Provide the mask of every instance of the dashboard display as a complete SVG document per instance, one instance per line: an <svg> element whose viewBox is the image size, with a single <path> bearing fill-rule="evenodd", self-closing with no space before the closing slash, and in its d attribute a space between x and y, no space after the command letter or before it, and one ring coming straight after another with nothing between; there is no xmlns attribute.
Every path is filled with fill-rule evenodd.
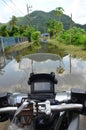
<svg viewBox="0 0 86 130"><path fill-rule="evenodd" d="M49 82L34 82L34 91L50 91L51 89L51 83Z"/></svg>

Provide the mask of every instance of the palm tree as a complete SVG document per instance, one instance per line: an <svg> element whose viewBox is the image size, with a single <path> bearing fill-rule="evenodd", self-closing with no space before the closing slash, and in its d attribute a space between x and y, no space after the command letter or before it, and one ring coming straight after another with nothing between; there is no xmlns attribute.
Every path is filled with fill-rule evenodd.
<svg viewBox="0 0 86 130"><path fill-rule="evenodd" d="M60 21L60 17L63 15L64 9L61 7L57 7L55 11L56 15L59 17L59 21Z"/></svg>

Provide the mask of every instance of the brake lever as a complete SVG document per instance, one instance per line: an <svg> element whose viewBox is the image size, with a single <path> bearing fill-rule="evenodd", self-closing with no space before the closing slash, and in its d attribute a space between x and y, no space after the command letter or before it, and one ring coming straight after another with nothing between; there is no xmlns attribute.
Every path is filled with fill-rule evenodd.
<svg viewBox="0 0 86 130"><path fill-rule="evenodd" d="M28 101L24 101L22 104L17 110L14 116L16 116L25 108L29 105L29 102Z"/></svg>

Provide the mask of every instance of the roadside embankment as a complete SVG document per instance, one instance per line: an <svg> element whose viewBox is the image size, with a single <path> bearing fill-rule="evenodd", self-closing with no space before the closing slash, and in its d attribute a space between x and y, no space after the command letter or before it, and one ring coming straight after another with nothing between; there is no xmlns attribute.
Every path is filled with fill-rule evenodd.
<svg viewBox="0 0 86 130"><path fill-rule="evenodd" d="M50 43L51 44L55 46L59 49L63 50L65 53L70 54L74 57L81 58L86 60L86 50L85 50L80 46L68 45L67 43L67 45L64 43L56 41L58 40L53 39L49 41Z"/></svg>
<svg viewBox="0 0 86 130"><path fill-rule="evenodd" d="M5 49L6 53L10 53L15 51L19 51L25 48L26 48L32 44L32 42L29 43L28 41L26 42L20 43L7 48L6 47L6 51Z"/></svg>

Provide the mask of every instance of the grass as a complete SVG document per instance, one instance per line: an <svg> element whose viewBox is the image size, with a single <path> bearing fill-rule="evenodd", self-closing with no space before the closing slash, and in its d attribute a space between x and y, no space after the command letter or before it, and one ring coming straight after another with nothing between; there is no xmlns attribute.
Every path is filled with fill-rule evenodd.
<svg viewBox="0 0 86 130"><path fill-rule="evenodd" d="M70 45L60 42L56 41L58 40L52 39L47 42L49 43L46 43L47 47L48 48L44 48L40 46L42 45L40 43L36 41L33 43L27 43L21 44L7 48L6 53L7 54L9 54L13 52L17 51L21 52L15 57L19 60L22 56L23 55L25 55L37 52L39 52L39 50L42 51L44 50L44 52L46 51L50 53L53 53L58 54L62 57L66 55L66 54L70 54L74 57L81 58L86 60L86 50L84 50L82 46L78 46Z"/></svg>
<svg viewBox="0 0 86 130"><path fill-rule="evenodd" d="M49 41L50 43L51 44L55 46L58 46L56 47L60 50L63 50L65 54L70 54L74 57L81 58L86 60L86 50L84 50L83 51L82 46L66 45L67 44L63 43L59 42L54 39L53 39Z"/></svg>
<svg viewBox="0 0 86 130"><path fill-rule="evenodd" d="M10 53L15 51L19 51L25 48L26 48L32 44L33 43L25 42L24 43L20 43L6 48L5 51L6 53Z"/></svg>

